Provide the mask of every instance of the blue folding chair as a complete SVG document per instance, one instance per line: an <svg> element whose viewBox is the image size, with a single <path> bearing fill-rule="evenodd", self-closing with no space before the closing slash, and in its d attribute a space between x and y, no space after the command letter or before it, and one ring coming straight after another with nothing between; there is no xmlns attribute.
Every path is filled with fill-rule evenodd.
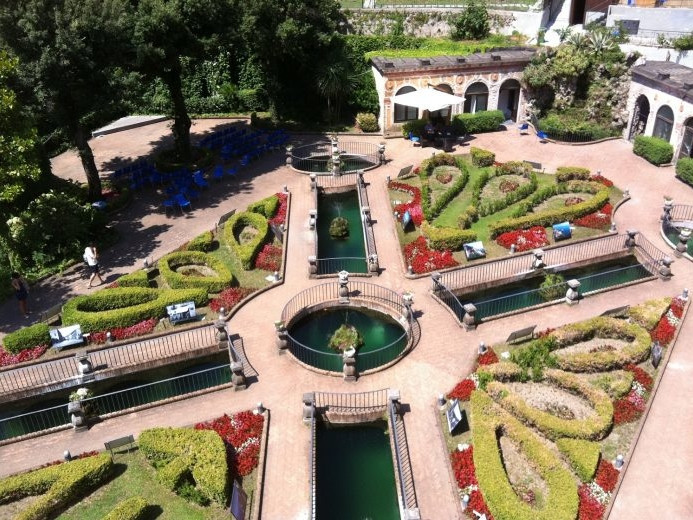
<svg viewBox="0 0 693 520"><path fill-rule="evenodd" d="M199 198L199 192L188 187L185 187L180 190L180 194L181 194L189 199L195 199Z"/></svg>
<svg viewBox="0 0 693 520"><path fill-rule="evenodd" d="M212 178L217 181L219 181L223 179L224 174L224 170L222 165L216 165L214 169L212 174Z"/></svg>
<svg viewBox="0 0 693 520"><path fill-rule="evenodd" d="M521 124L519 128L519 131L520 135L527 135L529 132L529 125L526 121L525 123Z"/></svg>
<svg viewBox="0 0 693 520"><path fill-rule="evenodd" d="M237 167L230 167L226 172L227 175L231 177L235 177L237 175L237 171L238 173Z"/></svg>
<svg viewBox="0 0 693 520"><path fill-rule="evenodd" d="M412 142L413 146L421 145L420 139L421 138L412 134L414 133L410 132L409 131L408 137L411 142Z"/></svg>
<svg viewBox="0 0 693 520"><path fill-rule="evenodd" d="M166 215L169 216L169 210L173 210L176 206L177 202L175 198L171 198L167 199L162 202L162 206L164 207Z"/></svg>
<svg viewBox="0 0 693 520"><path fill-rule="evenodd" d="M186 206L189 210L192 210L191 202L189 200L188 201L184 195L179 193L174 196L175 202L178 206L181 211L183 214L183 210Z"/></svg>
<svg viewBox="0 0 693 520"><path fill-rule="evenodd" d="M201 171L197 171L193 176L193 180L194 184L200 188L208 188L209 186L208 182L205 179Z"/></svg>
<svg viewBox="0 0 693 520"><path fill-rule="evenodd" d="M250 158L247 154L243 156L240 161L240 165L244 167L249 165L251 159Z"/></svg>
<svg viewBox="0 0 693 520"><path fill-rule="evenodd" d="M540 142L542 143L546 143L548 140L548 136L545 132L541 131L537 131L537 136Z"/></svg>

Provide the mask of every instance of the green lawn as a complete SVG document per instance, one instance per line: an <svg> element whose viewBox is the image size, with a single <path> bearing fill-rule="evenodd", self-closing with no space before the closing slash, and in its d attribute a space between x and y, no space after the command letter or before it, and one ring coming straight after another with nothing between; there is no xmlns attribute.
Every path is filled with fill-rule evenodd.
<svg viewBox="0 0 693 520"><path fill-rule="evenodd" d="M141 495L156 508L152 517L158 520L190 520L221 519L228 520L230 516L227 510L218 505L203 507L190 503L158 484L154 470L139 452L135 451L127 454L117 454L115 459L116 465L116 477L59 516L60 519L89 520L100 520L114 508L119 502L136 495Z"/></svg>

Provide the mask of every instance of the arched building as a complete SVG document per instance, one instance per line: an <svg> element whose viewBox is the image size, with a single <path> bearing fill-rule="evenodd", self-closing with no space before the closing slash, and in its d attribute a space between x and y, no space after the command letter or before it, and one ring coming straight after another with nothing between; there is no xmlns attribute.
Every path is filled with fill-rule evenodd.
<svg viewBox="0 0 693 520"><path fill-rule="evenodd" d="M462 56L441 56L426 58L394 58L374 57L371 62L380 104L379 125L385 132L397 130L406 121L425 117L449 121L456 113L501 109L508 119L515 120L524 113L526 97L520 83L522 73L536 51L531 48L518 47L502 49ZM466 99L464 103L429 114L411 107L395 104L392 100L393 96L430 86Z"/></svg>
<svg viewBox="0 0 693 520"><path fill-rule="evenodd" d="M649 61L633 68L627 107L631 118L623 136L631 141L638 135L655 136L670 142L674 148L674 160L683 157L693 157L693 69L676 63L665 61Z"/></svg>

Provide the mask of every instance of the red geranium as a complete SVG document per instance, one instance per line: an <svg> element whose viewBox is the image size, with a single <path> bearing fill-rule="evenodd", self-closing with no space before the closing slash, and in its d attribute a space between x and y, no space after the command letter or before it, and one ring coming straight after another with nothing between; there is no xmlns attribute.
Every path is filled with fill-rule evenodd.
<svg viewBox="0 0 693 520"><path fill-rule="evenodd" d="M35 347L22 350L16 354L9 353L4 348L0 347L0 366L7 366L24 362L36 359L43 355L48 348L48 345L40 345Z"/></svg>
<svg viewBox="0 0 693 520"><path fill-rule="evenodd" d="M605 510L605 506L598 501L591 493L589 485L583 484L578 488L579 502L578 520L602 520Z"/></svg>
<svg viewBox="0 0 693 520"><path fill-rule="evenodd" d="M254 290L250 288L232 287L233 288L228 288L221 292L218 297L214 299L210 302L209 306L214 312L218 312L222 307L227 311L234 307L237 304L244 298L253 292Z"/></svg>
<svg viewBox="0 0 693 520"><path fill-rule="evenodd" d="M474 381L468 378L466 378L457 384L454 388L448 395L448 399L458 399L462 401L466 401L469 400L471 394L476 388Z"/></svg>
<svg viewBox="0 0 693 520"><path fill-rule="evenodd" d="M451 251L447 250L442 252L429 249L424 237L420 236L404 248L404 253L407 263L412 266L414 273L419 274L446 268L457 266L458 262L453 258Z"/></svg>
<svg viewBox="0 0 693 520"><path fill-rule="evenodd" d="M158 318L150 318L128 327L118 327L108 330L91 333L90 340L92 343L101 344L106 342L108 332L111 332L111 339L115 341L148 334L152 332L158 323Z"/></svg>
<svg viewBox="0 0 693 520"><path fill-rule="evenodd" d="M489 520L494 520L484 500L482 493L478 489L478 482L475 475L475 470L473 458L473 447L470 447L462 451L455 451L451 453L451 461L455 478L460 489L476 486L477 489L469 491L470 500L466 510L469 516L475 510L480 513L485 514Z"/></svg>
<svg viewBox="0 0 693 520"><path fill-rule="evenodd" d="M408 211L415 225L416 226L420 226L423 219L423 213L421 207L421 192L419 188L403 183L394 181L389 183L389 189L391 190L404 192L408 194L413 198L410 201L396 205L393 211L398 214L398 218L401 222L404 214Z"/></svg>
<svg viewBox="0 0 693 520"><path fill-rule="evenodd" d="M649 392L652 388L653 384L653 379L646 371L639 367L633 364L629 364L625 366L625 369L633 373L634 379L636 381L644 387Z"/></svg>
<svg viewBox="0 0 693 520"><path fill-rule="evenodd" d="M676 331L676 327L670 322L666 315L663 316L655 327L650 333L652 340L660 343L661 345L666 346L673 340Z"/></svg>
<svg viewBox="0 0 693 520"><path fill-rule="evenodd" d="M504 233L498 236L496 240L499 245L508 249L514 244L518 252L526 251L542 247L549 244L545 229L540 226L535 226L525 230L517 230Z"/></svg>
<svg viewBox="0 0 693 520"><path fill-rule="evenodd" d="M282 248L272 244L266 244L259 253L255 261L255 268L273 272L278 271L281 265L282 253Z"/></svg>
<svg viewBox="0 0 693 520"><path fill-rule="evenodd" d="M279 200L279 206L275 215L273 218L269 219L269 223L278 226L285 223L287 211L287 194L283 193L276 193Z"/></svg>
<svg viewBox="0 0 693 520"><path fill-rule="evenodd" d="M597 175L590 176L590 181L592 181L600 183L607 187L612 187L614 183L607 178L601 175Z"/></svg>
<svg viewBox="0 0 693 520"><path fill-rule="evenodd" d="M677 297L673 299L670 305L670 309L673 315L677 318L681 318L683 314L685 303L683 300Z"/></svg>
<svg viewBox="0 0 693 520"><path fill-rule="evenodd" d="M488 365L496 363L500 360L499 359L495 352L491 349L488 349L486 352L478 357L478 365Z"/></svg>
<svg viewBox="0 0 693 520"><path fill-rule="evenodd" d="M625 397L619 399L614 402L614 424L621 424L635 421L639 418L645 409L645 399L639 395L635 390L631 390Z"/></svg>
<svg viewBox="0 0 693 520"><path fill-rule="evenodd" d="M578 226L596 229L603 229L609 227L611 223L611 216L613 209L610 203L606 203L599 211L581 217L574 220L573 223Z"/></svg>
<svg viewBox="0 0 693 520"><path fill-rule="evenodd" d="M595 479L596 482L604 491L611 492L615 489L620 473L614 467L611 463L603 459L600 461Z"/></svg>

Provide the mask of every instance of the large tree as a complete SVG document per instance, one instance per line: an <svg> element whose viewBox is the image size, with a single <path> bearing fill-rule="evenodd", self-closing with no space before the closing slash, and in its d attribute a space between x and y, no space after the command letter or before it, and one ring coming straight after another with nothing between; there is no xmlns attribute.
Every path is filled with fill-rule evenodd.
<svg viewBox="0 0 693 520"><path fill-rule="evenodd" d="M76 147L89 184L89 199L95 200L101 197L101 184L91 148L88 142L91 127L103 118L104 111L110 111L118 96L108 68L121 60L127 33L126 2L122 0L4 0L0 6L0 42L20 59L19 74L24 86L23 91L28 105L33 105L33 110L47 119L54 128L62 131L70 137L72 144Z"/></svg>

